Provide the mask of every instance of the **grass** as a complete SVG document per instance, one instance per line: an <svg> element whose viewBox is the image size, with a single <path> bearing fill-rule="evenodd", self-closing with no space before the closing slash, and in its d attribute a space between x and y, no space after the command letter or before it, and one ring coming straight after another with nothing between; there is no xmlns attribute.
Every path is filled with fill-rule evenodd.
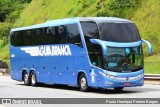
<svg viewBox="0 0 160 107"><path fill-rule="evenodd" d="M67 12L73 7L77 4L77 0L33 0L30 5L26 6L26 8L21 15L21 18L16 22L15 26L17 27L22 26L26 26L34 24L36 24L44 22L48 20L51 20L60 18L71 17L69 14L67 16ZM72 17L74 17L73 15Z"/></svg>
<svg viewBox="0 0 160 107"><path fill-rule="evenodd" d="M145 73L152 74L160 74L160 54L156 55L153 55L145 58L144 63L145 61L144 66Z"/></svg>
<svg viewBox="0 0 160 107"><path fill-rule="evenodd" d="M160 0L142 0L142 2L141 7L136 10L138 11L134 11L134 15L132 16L131 20L135 22L139 30L141 37L142 38L146 39L151 42L151 43L153 47L153 54L160 54L160 20L159 22L160 18ZM146 54L146 49L145 52Z"/></svg>

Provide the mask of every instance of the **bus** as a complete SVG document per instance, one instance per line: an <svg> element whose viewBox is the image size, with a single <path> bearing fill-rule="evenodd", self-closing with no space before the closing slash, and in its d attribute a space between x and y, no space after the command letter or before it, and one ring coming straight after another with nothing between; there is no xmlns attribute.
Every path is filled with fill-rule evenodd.
<svg viewBox="0 0 160 107"><path fill-rule="evenodd" d="M141 39L138 30L136 26L132 21L124 19L113 17L76 17L74 18L67 18L48 21L44 23L30 26L11 29L10 34L10 55L11 75L11 79L19 81L24 81L24 84L28 86L36 86L40 83L47 84L59 84L71 86L78 86L81 91L85 92L92 88L101 88L103 89L112 88L117 91L121 91L125 87L130 87L143 86L144 82L144 67L143 56L142 43L148 44L148 53L151 54L152 52L152 47L150 43L146 40Z"/></svg>

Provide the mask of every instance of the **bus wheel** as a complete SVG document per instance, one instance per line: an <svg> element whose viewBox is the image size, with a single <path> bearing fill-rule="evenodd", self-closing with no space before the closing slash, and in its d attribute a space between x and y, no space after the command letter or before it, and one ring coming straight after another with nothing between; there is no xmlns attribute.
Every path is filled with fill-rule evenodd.
<svg viewBox="0 0 160 107"><path fill-rule="evenodd" d="M33 86L37 86L37 80L36 75L34 71L32 71L31 74L31 78L30 82L31 80L31 85Z"/></svg>
<svg viewBox="0 0 160 107"><path fill-rule="evenodd" d="M23 80L25 85L28 86L30 85L29 76L27 72L24 72L23 76Z"/></svg>
<svg viewBox="0 0 160 107"><path fill-rule="evenodd" d="M88 87L89 89L87 82L87 80L85 74L81 74L79 78L79 87L82 92L84 92L88 91Z"/></svg>
<svg viewBox="0 0 160 107"><path fill-rule="evenodd" d="M119 88L114 88L115 91L122 91L123 89L123 87Z"/></svg>

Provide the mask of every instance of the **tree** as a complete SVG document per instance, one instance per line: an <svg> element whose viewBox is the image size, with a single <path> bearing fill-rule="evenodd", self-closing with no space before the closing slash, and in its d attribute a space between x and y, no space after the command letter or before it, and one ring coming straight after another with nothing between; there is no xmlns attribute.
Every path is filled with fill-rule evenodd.
<svg viewBox="0 0 160 107"><path fill-rule="evenodd" d="M20 14L24 7L26 3L30 3L32 1L30 0L0 0L0 37L1 43L0 45L4 45L8 43L8 38L10 30L10 29L15 21L16 21L17 18L19 18ZM3 39L3 43L2 41Z"/></svg>

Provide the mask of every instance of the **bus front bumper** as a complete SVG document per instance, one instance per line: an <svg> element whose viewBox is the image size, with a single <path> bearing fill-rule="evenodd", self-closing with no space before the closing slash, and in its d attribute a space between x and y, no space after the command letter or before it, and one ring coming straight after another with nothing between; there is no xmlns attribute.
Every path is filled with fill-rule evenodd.
<svg viewBox="0 0 160 107"><path fill-rule="evenodd" d="M126 87L130 87L143 86L144 82L144 77L141 78L137 80L135 80L129 81L131 80L121 81L107 79L103 82L105 82L105 84L104 88L115 88Z"/></svg>
<svg viewBox="0 0 160 107"><path fill-rule="evenodd" d="M108 77L110 76L104 76L106 75L102 74L103 76L103 80L102 78L100 82L99 80L97 86L105 89L108 88L117 88L126 87L130 87L143 86L144 82L144 75L142 71L133 76L132 74L130 75L126 75L114 77L115 76L111 77L113 76Z"/></svg>

